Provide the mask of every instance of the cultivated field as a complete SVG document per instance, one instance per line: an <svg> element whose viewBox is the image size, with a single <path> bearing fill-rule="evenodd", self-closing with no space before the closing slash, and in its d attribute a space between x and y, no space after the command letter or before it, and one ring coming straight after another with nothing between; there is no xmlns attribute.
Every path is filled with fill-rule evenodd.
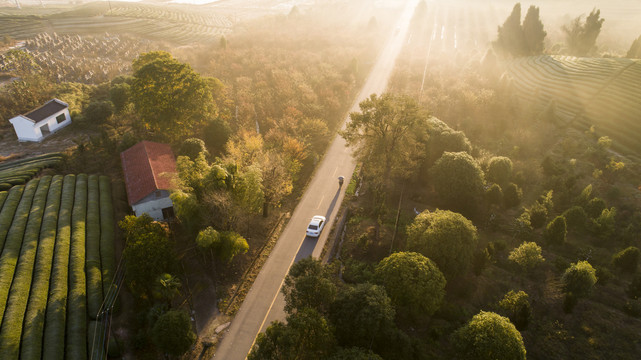
<svg viewBox="0 0 641 360"><path fill-rule="evenodd" d="M12 186L24 184L31 179L44 168L56 166L62 161L62 155L59 153L49 153L51 154L46 154L13 161L1 162L0 165L0 191L9 190Z"/></svg>
<svg viewBox="0 0 641 360"><path fill-rule="evenodd" d="M110 179L104 176L82 175L45 176L11 188L8 192L0 192L0 247L2 251L0 258L0 359L60 359L64 358L86 359L91 348L93 336L93 326L89 326L91 320L95 320L113 277L115 267L113 213L111 198Z"/></svg>
<svg viewBox="0 0 641 360"><path fill-rule="evenodd" d="M588 126L595 125L600 134L607 135L614 139L614 146L622 145L637 153L641 150L641 145L637 137L641 132L641 67L641 60L615 58L580 58L564 56L535 56L515 60L508 66L508 73L517 95L532 106L538 107L542 110L552 105L558 120L567 124Z"/></svg>

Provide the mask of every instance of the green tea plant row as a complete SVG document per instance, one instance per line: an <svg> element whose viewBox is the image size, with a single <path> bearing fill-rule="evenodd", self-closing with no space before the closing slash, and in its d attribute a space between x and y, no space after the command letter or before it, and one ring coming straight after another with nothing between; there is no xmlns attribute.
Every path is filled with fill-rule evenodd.
<svg viewBox="0 0 641 360"><path fill-rule="evenodd" d="M613 58L579 58L564 56L537 56L515 59L509 67L508 73L515 90L520 98L541 110L553 101L556 106L556 115L568 121L576 120L583 126L596 125L603 134L613 137L618 142L632 150L640 150L641 146L638 141L638 135L641 130L641 124L638 120L638 115L641 111L641 62L637 60Z"/></svg>
<svg viewBox="0 0 641 360"><path fill-rule="evenodd" d="M13 186L16 185L24 184L38 174L42 169L55 166L61 163L64 157L59 153L51 153L14 161L0 163L0 191L7 190Z"/></svg>
<svg viewBox="0 0 641 360"><path fill-rule="evenodd" d="M9 192L0 192L0 238L2 245L0 260L0 359L86 359L88 355L88 344L92 330L88 325L89 321L95 318L103 301L103 289L114 274L113 210L109 177L79 175L47 176L29 181L26 185L13 186Z"/></svg>

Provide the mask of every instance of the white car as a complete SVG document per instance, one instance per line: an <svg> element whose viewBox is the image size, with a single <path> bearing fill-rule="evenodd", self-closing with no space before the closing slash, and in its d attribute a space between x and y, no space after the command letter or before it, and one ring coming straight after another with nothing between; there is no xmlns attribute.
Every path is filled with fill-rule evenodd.
<svg viewBox="0 0 641 360"><path fill-rule="evenodd" d="M327 219L323 216L317 215L312 218L312 219L307 228L306 235L312 237L318 237L320 234L325 224L326 220Z"/></svg>

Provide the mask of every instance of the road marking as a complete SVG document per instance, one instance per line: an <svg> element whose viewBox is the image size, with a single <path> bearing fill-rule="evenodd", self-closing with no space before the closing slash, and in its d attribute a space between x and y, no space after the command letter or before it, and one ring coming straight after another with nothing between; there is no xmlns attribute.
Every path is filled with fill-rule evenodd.
<svg viewBox="0 0 641 360"><path fill-rule="evenodd" d="M333 175L333 177L336 176L336 175L338 168L337 166L334 170L332 177Z"/></svg>
<svg viewBox="0 0 641 360"><path fill-rule="evenodd" d="M321 198L321 199L316 209L319 209L324 199L325 195L324 194Z"/></svg>
<svg viewBox="0 0 641 360"><path fill-rule="evenodd" d="M276 299L277 298L284 283L286 276L282 279L282 280L274 297L269 307L263 320L262 321L258 331L255 336L251 346L250 347L250 353L255 344L258 334L260 334L261 330L263 327L271 311ZM295 255L292 259L287 271L287 275L289 272L289 270L293 264L295 259L303 244L306 237L304 237L302 241L300 243ZM247 359L248 353L245 359Z"/></svg>

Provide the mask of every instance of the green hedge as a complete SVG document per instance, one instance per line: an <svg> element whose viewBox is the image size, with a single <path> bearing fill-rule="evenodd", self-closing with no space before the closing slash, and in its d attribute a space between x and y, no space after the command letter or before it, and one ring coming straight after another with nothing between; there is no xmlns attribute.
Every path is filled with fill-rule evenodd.
<svg viewBox="0 0 641 360"><path fill-rule="evenodd" d="M87 174L81 174L77 176L75 197L71 221L72 225L70 251L69 273L69 277L68 281L69 285L67 315L66 341L65 358L71 360L86 359L87 355L87 345L86 341L87 331L86 281L85 266L86 228L87 202Z"/></svg>
<svg viewBox="0 0 641 360"><path fill-rule="evenodd" d="M91 319L95 320L103 300L103 291L101 275L100 240L100 208L99 203L100 199L99 180L97 175L89 175L86 233L86 255L87 305L88 315Z"/></svg>
<svg viewBox="0 0 641 360"><path fill-rule="evenodd" d="M8 192L4 191L0 191L0 210L2 209L4 202L6 199L8 195ZM1 183L0 185L2 185ZM2 190L1 188L0 190Z"/></svg>
<svg viewBox="0 0 641 360"><path fill-rule="evenodd" d="M20 357L23 360L41 360L45 317L50 283L50 279L57 227L58 215L60 208L63 179L62 175L55 175L50 186L40 232L40 238L38 246L32 286L25 318Z"/></svg>
<svg viewBox="0 0 641 360"><path fill-rule="evenodd" d="M109 177L105 176L101 176L99 180L100 190L100 219L101 225L100 250L102 270L103 291L105 295L107 294L115 273L114 229L114 220L113 207L111 193L111 181Z"/></svg>
<svg viewBox="0 0 641 360"><path fill-rule="evenodd" d="M14 218L8 231L0 259L0 322L2 322L7 304L8 295L15 271L21 247L32 201L38 185L39 180L33 180L26 185L23 193L15 213Z"/></svg>
<svg viewBox="0 0 641 360"><path fill-rule="evenodd" d="M51 153L28 158L0 164L0 184L3 184L2 187L7 187L4 184L14 185L23 184L35 176L44 168L55 166L62 162L63 156L59 153Z"/></svg>
<svg viewBox="0 0 641 360"><path fill-rule="evenodd" d="M0 332L0 359L7 360L17 360L20 352L20 342L22 335L24 318L30 293L41 225L52 176L45 176L38 180L31 180L38 184L29 212L21 247L20 254L11 286ZM33 344L25 344L26 347Z"/></svg>
<svg viewBox="0 0 641 360"><path fill-rule="evenodd" d="M71 231L71 214L74 201L76 179L76 175L66 175L64 178L61 199L60 210L58 216L58 223L52 268L50 288L45 320L45 328L43 344L43 348L47 350L43 352L43 360L60 360L64 359L65 351L65 336L68 282L68 270L70 249Z"/></svg>
<svg viewBox="0 0 641 360"><path fill-rule="evenodd" d="M92 320L88 324L87 344L88 348L92 350L91 359L107 359L107 355L104 347L98 347L100 346L93 347L94 343L94 337L97 343L102 342L99 340L104 340L102 332L103 328L99 322ZM96 334L96 327L98 327L98 334Z"/></svg>
<svg viewBox="0 0 641 360"><path fill-rule="evenodd" d="M18 205L23 193L24 186L16 186L11 189L8 193L7 197L4 202L4 204L0 213L0 250L4 247L5 240L8 232L13 220L14 215Z"/></svg>

